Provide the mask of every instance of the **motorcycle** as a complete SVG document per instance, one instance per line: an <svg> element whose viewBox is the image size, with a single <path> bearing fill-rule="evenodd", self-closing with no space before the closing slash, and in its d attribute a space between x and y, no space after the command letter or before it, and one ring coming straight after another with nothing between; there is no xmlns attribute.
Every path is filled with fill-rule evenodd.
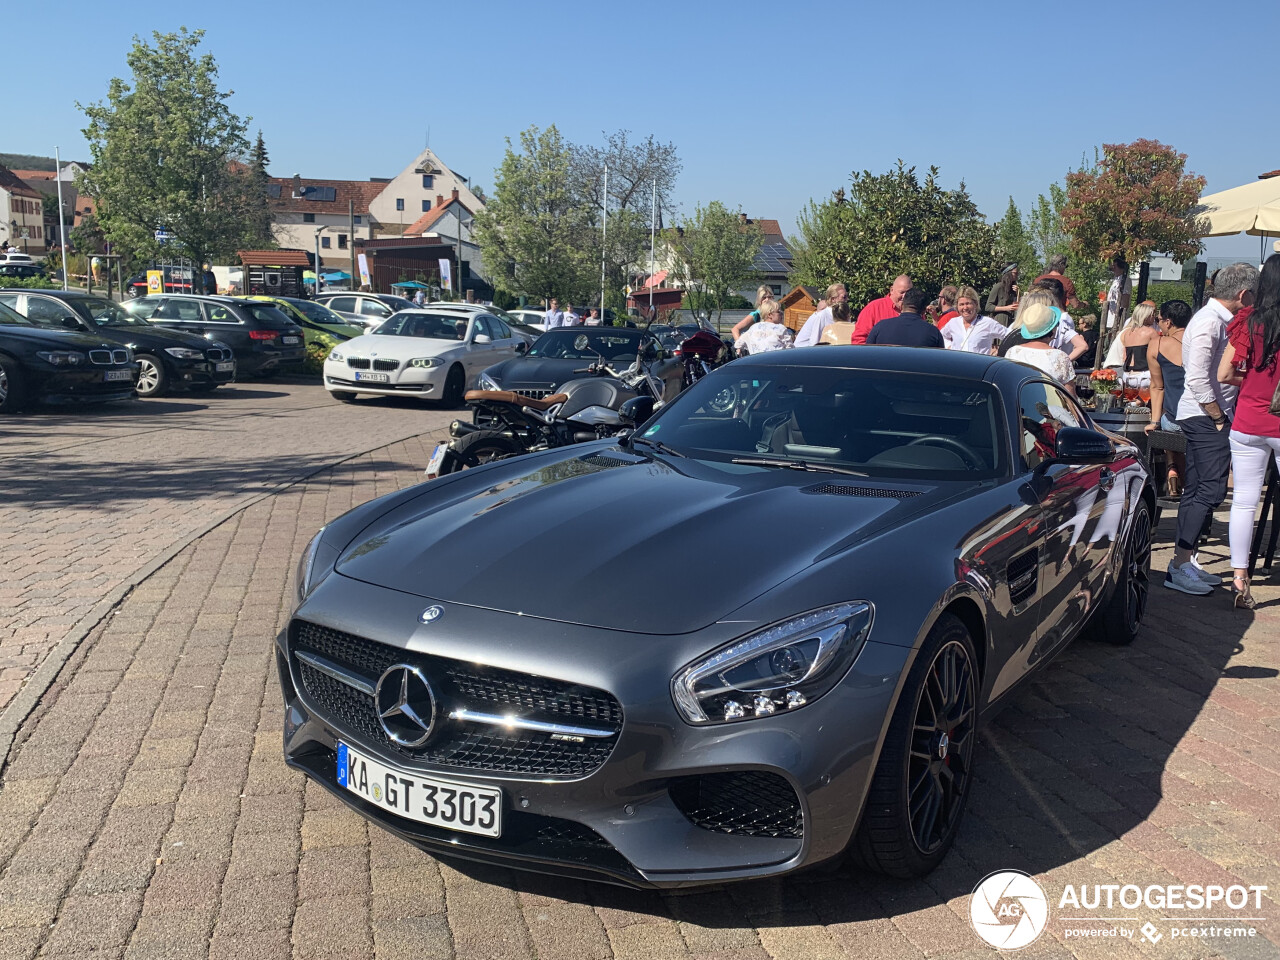
<svg viewBox="0 0 1280 960"><path fill-rule="evenodd" d="M456 419L450 426L451 441L437 444L424 475L429 479L512 456L610 437L633 424L638 413L628 415L622 408L628 401L641 397L648 402L632 409L645 412L638 419L645 420L662 398L664 385L644 361L653 357L639 357L628 370L618 371L601 358L587 367L573 372L587 376L565 383L556 394L543 398L531 398L509 391L468 390L464 399L485 427Z"/></svg>
<svg viewBox="0 0 1280 960"><path fill-rule="evenodd" d="M727 345L718 337L706 331L699 330L679 343L676 352L684 364L683 387L687 389L711 371L731 359Z"/></svg>

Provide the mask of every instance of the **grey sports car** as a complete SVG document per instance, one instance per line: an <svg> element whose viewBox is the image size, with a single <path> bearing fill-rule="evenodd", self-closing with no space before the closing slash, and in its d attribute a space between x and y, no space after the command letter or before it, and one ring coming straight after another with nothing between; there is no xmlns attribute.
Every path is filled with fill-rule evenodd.
<svg viewBox="0 0 1280 960"><path fill-rule="evenodd" d="M1146 607L1154 495L1137 449L1096 428L1071 396L1031 367L980 355L882 347L821 347L751 356L714 371L624 439L549 450L464 471L369 502L325 527L298 563L296 611L276 646L286 708L285 759L374 822L435 853L637 885L667 887L781 874L847 854L892 876L919 876L940 863L960 827L975 759L975 730L983 715L1086 628L1113 644L1133 640Z"/></svg>

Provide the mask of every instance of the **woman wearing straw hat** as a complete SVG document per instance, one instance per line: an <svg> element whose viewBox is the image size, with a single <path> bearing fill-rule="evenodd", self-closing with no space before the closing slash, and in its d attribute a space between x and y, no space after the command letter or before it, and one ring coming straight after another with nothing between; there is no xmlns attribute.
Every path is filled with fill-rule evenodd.
<svg viewBox="0 0 1280 960"><path fill-rule="evenodd" d="M1068 393L1075 394L1075 373L1073 364L1067 354L1051 346L1050 342L1061 318L1061 309L1042 303L1028 303L1019 312L1019 329L1023 342L1009 349L1005 358L1037 368L1059 382Z"/></svg>

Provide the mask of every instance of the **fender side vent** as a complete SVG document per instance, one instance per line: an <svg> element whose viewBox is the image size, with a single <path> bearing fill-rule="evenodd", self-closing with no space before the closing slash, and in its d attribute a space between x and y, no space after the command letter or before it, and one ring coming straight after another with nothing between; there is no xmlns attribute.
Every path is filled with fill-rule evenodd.
<svg viewBox="0 0 1280 960"><path fill-rule="evenodd" d="M1006 577L1010 593L1010 600L1015 606L1028 600L1034 596L1038 587L1038 553L1036 549L1032 549L1014 558L1009 562L1006 572Z"/></svg>
<svg viewBox="0 0 1280 960"><path fill-rule="evenodd" d="M870 498L879 498L905 500L918 496L921 491L886 488L834 483L825 483L805 488L802 492L820 495L831 495Z"/></svg>

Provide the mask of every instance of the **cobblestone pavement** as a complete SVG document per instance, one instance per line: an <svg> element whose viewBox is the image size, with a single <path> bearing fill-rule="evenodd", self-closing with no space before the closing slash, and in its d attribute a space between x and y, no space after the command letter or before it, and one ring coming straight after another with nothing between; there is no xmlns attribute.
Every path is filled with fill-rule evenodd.
<svg viewBox="0 0 1280 960"><path fill-rule="evenodd" d="M54 409L0 420L0 570L0 712L13 699L53 648L79 625L91 624L149 563L255 496L349 455L446 425L455 414L419 405L365 399L355 406L338 404L319 386L265 382L240 384L205 395L176 395L166 399L74 409Z"/></svg>
<svg viewBox="0 0 1280 960"><path fill-rule="evenodd" d="M1015 867L1035 875L1049 892L1053 914L1045 934L1018 957L1277 957L1280 934L1280 784L1277 614L1280 586L1262 585L1257 613L1233 612L1226 594L1192 599L1157 588L1144 634L1127 650L1080 642L1058 659L985 730L970 809L959 842L941 868L921 883L893 882L844 870L666 896L436 860L366 823L281 763L281 700L270 641L285 624L291 564L316 527L356 503L415 481L430 442L421 438L373 452L253 504L188 546L138 586L80 647L21 730L0 790L0 957L269 958L802 958L991 957L968 925L969 892L990 871ZM1130 931L1150 919L1161 939L1075 939L1071 929L1112 929L1108 922L1070 923L1055 898L1066 883L1267 884L1253 939L1174 939L1174 926L1154 910L1123 911Z"/></svg>

